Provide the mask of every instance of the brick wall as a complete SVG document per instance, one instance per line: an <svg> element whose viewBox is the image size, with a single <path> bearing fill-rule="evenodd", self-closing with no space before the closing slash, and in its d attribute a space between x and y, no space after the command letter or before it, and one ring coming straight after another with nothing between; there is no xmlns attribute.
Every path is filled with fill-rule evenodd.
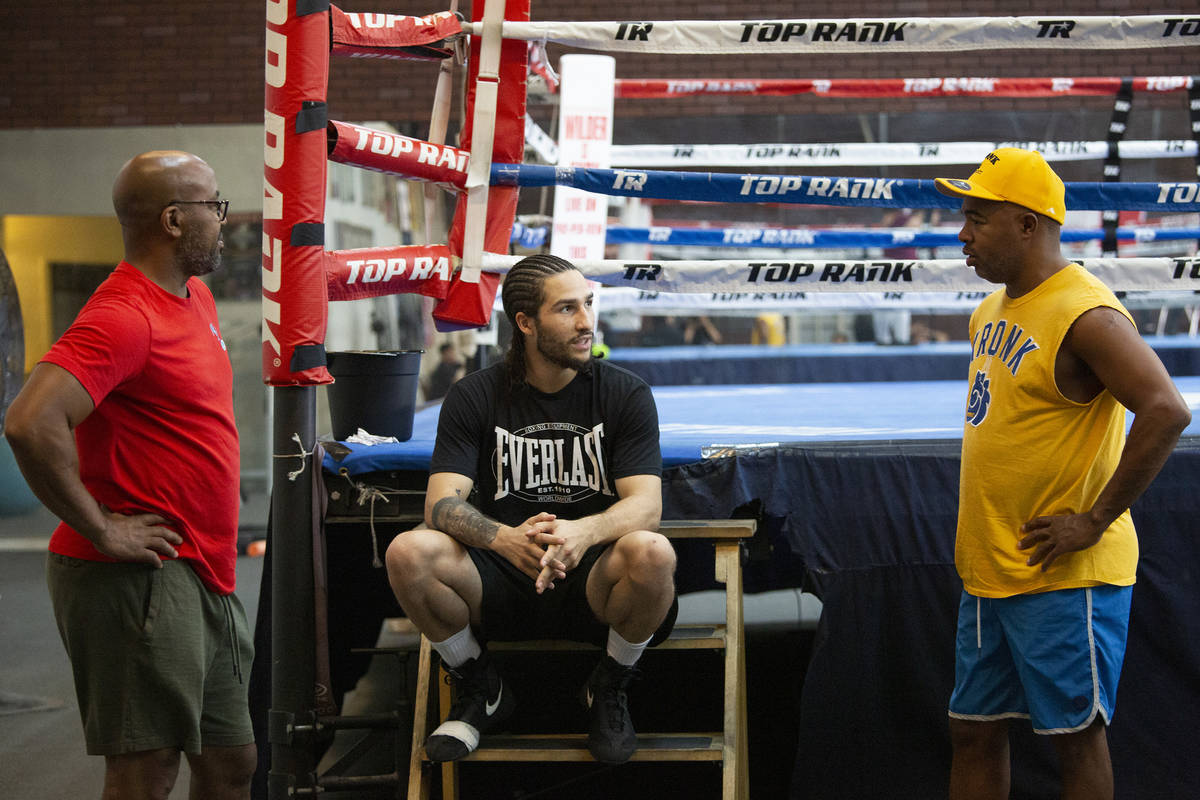
<svg viewBox="0 0 1200 800"><path fill-rule="evenodd" d="M112 0L90 3L9 3L0 18L6 45L0 49L0 128L119 126L258 122L262 119L264 3L259 0L207 0L203 2ZM1176 47L1144 50L1064 53L1008 51L906 55L888 58L867 55L707 57L619 56L617 77L729 77L806 78L837 77L1183 75L1196 71L1197 48ZM350 120L389 119L419 133L429 115L437 66L431 63L336 59L331 70L329 100L331 117ZM1104 113L1112 107L1109 98L1022 100L984 99L843 100L808 98L704 98L671 102L671 117L740 115L906 113L1093 110ZM755 19L810 16L832 7L773 0L736 0L648 3L620 0L603 3L533 0L534 19ZM953 0L844 0L835 7L837 18L915 16L1017 15L1030 13L1027 3L1003 0L968 8ZM1160 5L1137 0L1063 0L1054 11L1063 15L1162 13ZM425 14L441 9L404 0L346 0L341 7L348 11ZM663 117L662 103L629 100L618 102L618 118ZM1176 94L1137 97L1137 109L1182 107L1182 96ZM554 59L564 49L551 47Z"/></svg>

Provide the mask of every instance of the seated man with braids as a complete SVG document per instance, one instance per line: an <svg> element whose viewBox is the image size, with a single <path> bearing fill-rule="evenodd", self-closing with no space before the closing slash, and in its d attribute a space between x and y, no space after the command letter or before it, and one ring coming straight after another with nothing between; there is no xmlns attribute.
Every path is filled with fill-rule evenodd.
<svg viewBox="0 0 1200 800"><path fill-rule="evenodd" d="M517 698L488 659L488 640L567 639L598 644L607 650L580 692L590 714L588 749L599 762L624 763L637 748L625 694L643 649L669 635L677 608L674 587L675 554L669 540L655 532L661 517L661 463L657 411L648 385L634 374L590 356L595 322L589 283L572 263L551 255L534 255L515 264L504 280L501 299L514 333L505 361L467 376L453 386L442 404L425 505L425 526L397 536L387 550L389 583L407 616L430 639L449 670L459 694L449 716L426 740L426 754L434 761L458 760L475 750L483 733L497 730L513 712Z"/></svg>

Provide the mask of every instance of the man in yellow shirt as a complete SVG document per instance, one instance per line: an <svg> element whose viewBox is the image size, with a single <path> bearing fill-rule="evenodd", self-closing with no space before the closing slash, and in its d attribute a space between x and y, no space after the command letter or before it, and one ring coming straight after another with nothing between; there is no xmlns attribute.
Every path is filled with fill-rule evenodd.
<svg viewBox="0 0 1200 800"><path fill-rule="evenodd" d="M1052 734L1061 764L1062 798L1112 798L1113 782L1105 725L1111 720L1124 651L1139 548L1128 508L1153 480L1191 419L1190 412L1157 356L1139 335L1128 312L1101 282L1062 255L1059 241L1065 210L1065 185L1037 152L1003 147L989 154L969 179L936 179L940 192L963 198L961 239L968 264L985 280L1004 285L983 301L970 320L972 350L962 456L955 564L964 583L956 645L956 683L949 710L953 750L950 789L951 800L1008 798L1010 778L1008 728L1011 717L1029 718L1036 733ZM1126 438L1126 408L1135 416Z"/></svg>

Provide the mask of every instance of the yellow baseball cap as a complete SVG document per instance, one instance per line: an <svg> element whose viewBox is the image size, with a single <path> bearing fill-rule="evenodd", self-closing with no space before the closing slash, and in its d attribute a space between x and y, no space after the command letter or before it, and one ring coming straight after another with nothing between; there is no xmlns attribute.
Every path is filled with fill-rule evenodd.
<svg viewBox="0 0 1200 800"><path fill-rule="evenodd" d="M1062 224L1065 219L1065 185L1038 151L1015 148L999 148L988 154L968 180L945 178L935 178L935 185L942 194L959 197L970 196L989 200L1010 202L1047 216Z"/></svg>

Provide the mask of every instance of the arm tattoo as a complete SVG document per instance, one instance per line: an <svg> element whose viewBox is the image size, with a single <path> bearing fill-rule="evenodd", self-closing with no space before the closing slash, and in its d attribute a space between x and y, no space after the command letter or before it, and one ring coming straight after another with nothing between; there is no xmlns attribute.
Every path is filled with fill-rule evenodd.
<svg viewBox="0 0 1200 800"><path fill-rule="evenodd" d="M495 538L500 527L499 523L486 517L461 497L461 492L455 496L445 497L436 502L432 511L431 520L435 528L453 536L465 545L473 547L487 547Z"/></svg>

